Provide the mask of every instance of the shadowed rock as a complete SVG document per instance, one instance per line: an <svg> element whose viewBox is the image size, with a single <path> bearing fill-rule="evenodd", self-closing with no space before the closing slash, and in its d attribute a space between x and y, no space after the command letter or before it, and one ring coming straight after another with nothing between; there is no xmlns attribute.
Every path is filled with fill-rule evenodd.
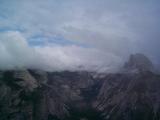
<svg viewBox="0 0 160 120"><path fill-rule="evenodd" d="M160 75L152 72L153 66L151 62L148 58L141 54L136 54L131 56L128 62L124 66L127 72L117 73L108 73L98 74L92 72L84 71L78 71L72 72L68 71L54 72L48 72L36 70L24 70L4 71L0 72L0 120L160 120Z"/></svg>
<svg viewBox="0 0 160 120"><path fill-rule="evenodd" d="M139 71L153 71L153 67L154 68L152 63L145 55L138 53L136 54L134 54L130 55L130 57L128 61L128 62L125 63L124 68L128 71L138 72Z"/></svg>

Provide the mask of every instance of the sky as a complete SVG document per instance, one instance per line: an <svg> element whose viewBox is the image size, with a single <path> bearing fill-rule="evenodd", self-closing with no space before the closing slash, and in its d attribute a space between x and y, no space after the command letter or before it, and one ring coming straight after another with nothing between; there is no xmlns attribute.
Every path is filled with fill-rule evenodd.
<svg viewBox="0 0 160 120"><path fill-rule="evenodd" d="M49 71L62 70L77 70L81 69L94 70L113 70L124 63L129 55L135 53L142 53L149 57L156 65L160 65L160 56L159 52L160 40L160 0L0 0L0 69L28 68L41 69Z"/></svg>

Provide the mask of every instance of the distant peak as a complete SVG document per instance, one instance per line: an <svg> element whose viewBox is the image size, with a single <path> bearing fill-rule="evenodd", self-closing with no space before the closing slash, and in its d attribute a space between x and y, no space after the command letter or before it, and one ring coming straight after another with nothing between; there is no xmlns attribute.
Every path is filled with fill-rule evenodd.
<svg viewBox="0 0 160 120"><path fill-rule="evenodd" d="M153 69L153 65L149 58L145 56L146 55L139 53L135 53L137 54L131 54L129 58L128 62L125 63L124 68L130 71L130 70L133 71L152 71Z"/></svg>

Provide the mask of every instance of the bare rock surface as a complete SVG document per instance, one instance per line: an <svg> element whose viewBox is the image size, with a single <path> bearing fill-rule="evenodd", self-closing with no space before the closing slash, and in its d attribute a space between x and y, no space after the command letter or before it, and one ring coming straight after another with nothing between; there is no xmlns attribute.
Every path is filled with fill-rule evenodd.
<svg viewBox="0 0 160 120"><path fill-rule="evenodd" d="M124 68L125 68L129 71L139 71L137 72L142 71L152 71L154 67L153 66L152 62L150 61L148 57L147 58L144 54L136 53L138 54L134 54L130 55L130 56L129 60L125 63Z"/></svg>

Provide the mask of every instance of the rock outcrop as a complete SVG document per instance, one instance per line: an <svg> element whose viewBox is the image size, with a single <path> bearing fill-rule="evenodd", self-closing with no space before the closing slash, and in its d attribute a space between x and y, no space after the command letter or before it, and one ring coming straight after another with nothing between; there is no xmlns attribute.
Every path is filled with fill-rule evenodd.
<svg viewBox="0 0 160 120"><path fill-rule="evenodd" d="M124 68L128 71L138 72L143 71L141 72L146 71L153 71L153 65L151 61L144 55L139 53L135 54L130 55L130 57L128 61L128 62L125 63Z"/></svg>
<svg viewBox="0 0 160 120"><path fill-rule="evenodd" d="M160 119L160 88L160 76L154 74L150 72L146 72L142 74L141 73L127 74L111 74L107 76L106 75L105 81L102 86L100 90L99 94L97 98L97 102L95 103L95 107L101 111L103 112L103 116L108 120L156 120Z"/></svg>

